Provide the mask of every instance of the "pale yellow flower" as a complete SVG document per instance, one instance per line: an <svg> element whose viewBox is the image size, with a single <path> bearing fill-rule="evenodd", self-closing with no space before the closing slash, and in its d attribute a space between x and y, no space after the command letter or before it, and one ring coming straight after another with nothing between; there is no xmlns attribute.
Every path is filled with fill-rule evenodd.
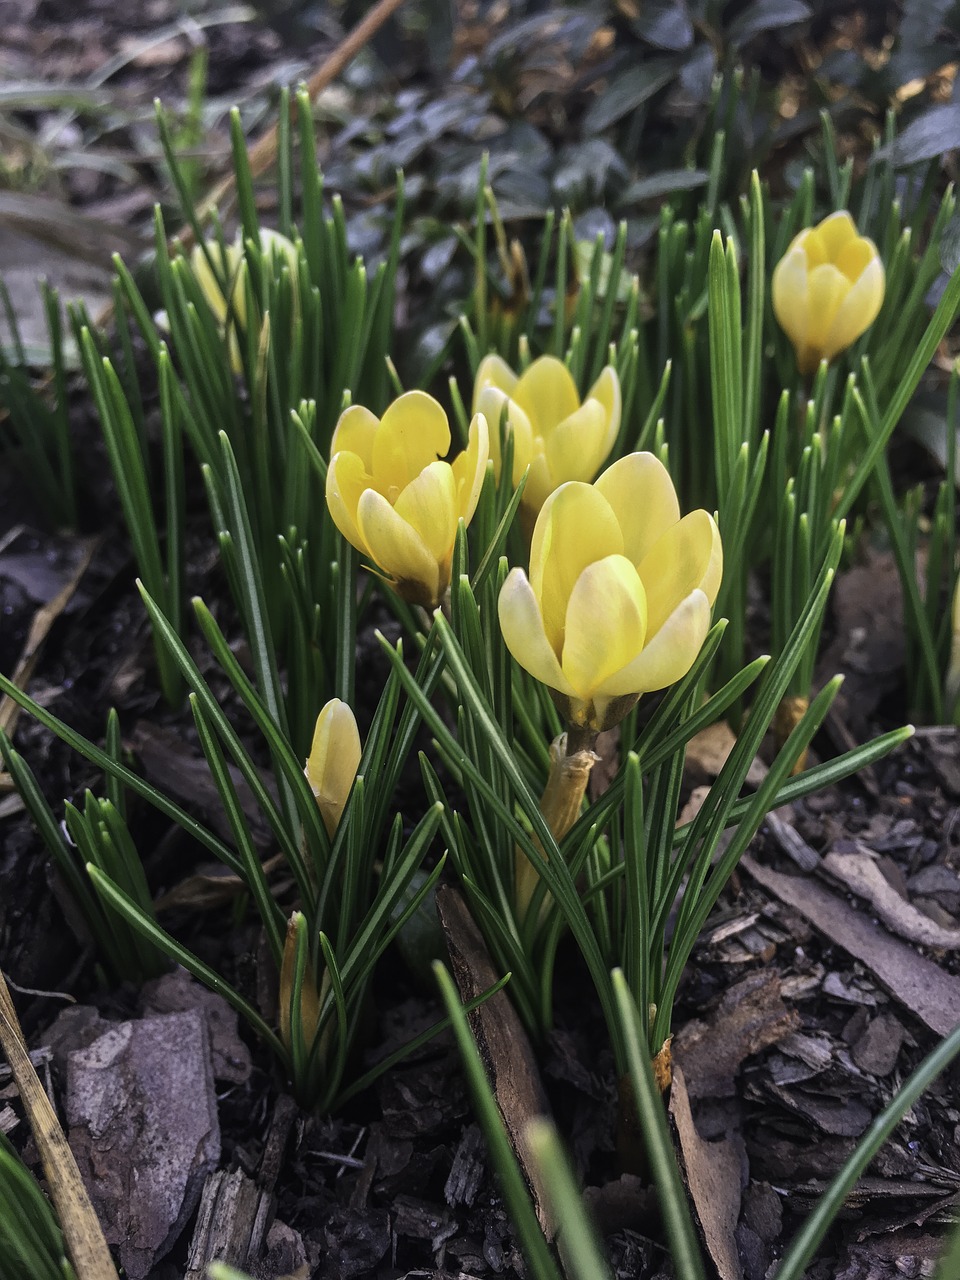
<svg viewBox="0 0 960 1280"><path fill-rule="evenodd" d="M515 487L529 465L530 469L521 504L535 516L549 495L566 480L591 481L606 460L616 440L621 420L621 391L618 375L612 366L605 367L582 403L572 376L565 364L551 355L536 359L519 378L498 355L487 355L477 369L473 402L474 412L483 412L490 426L490 449L497 477L501 469L500 424L503 407L514 444L512 482Z"/></svg>
<svg viewBox="0 0 960 1280"><path fill-rule="evenodd" d="M411 391L391 403L381 420L363 406L353 406L344 411L334 432L326 484L326 498L332 518L347 540L369 558L405 600L431 608L439 605L449 584L452 556L459 520L469 523L476 508L489 455L488 427L483 414L475 415L469 427L468 446L451 464L443 460L452 443L448 421L441 404L423 391Z"/></svg>
<svg viewBox="0 0 960 1280"><path fill-rule="evenodd" d="M885 273L874 242L859 235L850 214L842 210L796 235L772 276L772 299L775 316L794 346L800 373L813 374L822 359L832 360L861 336L877 317L884 299Z"/></svg>
<svg viewBox="0 0 960 1280"><path fill-rule="evenodd" d="M352 710L345 701L335 698L325 704L317 719L310 753L304 771L316 799L328 835L333 839L356 776L362 753L358 727Z"/></svg>
<svg viewBox="0 0 960 1280"><path fill-rule="evenodd" d="M722 574L722 548L716 523L704 509L681 518L676 493L665 467L650 453L634 453L617 461L591 485L576 481L563 485L545 501L533 533L529 577L518 567L509 572L499 598L499 614L504 641L519 664L552 690L555 701L570 726L600 731L618 722L643 693L661 689L680 679L690 669L706 637Z"/></svg>
<svg viewBox="0 0 960 1280"><path fill-rule="evenodd" d="M224 251L217 241L207 241L206 252L202 246L196 244L191 255L191 267L208 305L222 327L231 321L228 336L231 365L236 374L242 373L243 365L236 329L245 330L247 322L246 307L246 289L247 269L241 232ZM295 290L299 279L298 250L291 241L279 233L269 229L260 229L260 248L266 262L275 264L275 270L285 259ZM214 272L207 257L208 253L219 270ZM228 288L225 295L223 284Z"/></svg>

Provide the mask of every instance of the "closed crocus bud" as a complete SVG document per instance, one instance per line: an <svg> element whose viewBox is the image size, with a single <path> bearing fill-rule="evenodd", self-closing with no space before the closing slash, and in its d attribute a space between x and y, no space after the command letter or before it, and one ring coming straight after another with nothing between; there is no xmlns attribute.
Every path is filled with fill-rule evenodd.
<svg viewBox="0 0 960 1280"><path fill-rule="evenodd" d="M535 516L549 495L565 481L591 481L608 457L618 434L621 414L621 391L618 375L612 366L605 367L582 403L572 376L564 363L552 356L538 357L519 378L499 356L489 355L481 362L476 375L473 404L474 412L482 412L490 425L490 448L496 474L499 478L501 463L499 427L504 406L514 445L512 484L516 487L528 465L530 469L522 500L523 507Z"/></svg>
<svg viewBox="0 0 960 1280"><path fill-rule="evenodd" d="M230 318L243 331L246 326L246 281L247 269L243 249L242 236L239 232L234 242L223 249L217 241L207 242L206 253L201 245L194 246L191 256L191 267L208 305L222 327ZM285 260L295 287L299 278L298 252L296 246L280 233L267 229L260 229L260 250L266 260L279 269L279 264ZM242 360L236 334L231 324L229 339L231 365L235 373L242 373ZM217 268L216 273L211 267L208 254ZM224 293L224 283L229 293Z"/></svg>
<svg viewBox="0 0 960 1280"><path fill-rule="evenodd" d="M774 314L795 348L800 373L813 374L822 359L832 360L861 336L877 317L884 299L885 273L875 245L869 238L859 236L850 214L842 210L798 234L775 269L771 280Z"/></svg>
<svg viewBox="0 0 960 1280"><path fill-rule="evenodd" d="M499 598L499 614L504 641L519 664L551 689L556 704L572 728L600 731L614 726L644 693L661 689L680 679L691 667L705 639L722 574L722 548L716 523L704 509L681 518L676 493L665 467L650 453L634 453L614 463L593 485L575 481L562 486L546 500L533 531L529 577L518 567L509 572Z"/></svg>
<svg viewBox="0 0 960 1280"><path fill-rule="evenodd" d="M317 719L310 753L305 766L305 774L316 798L327 833L333 839L356 776L362 753L357 723L350 706L336 697L325 704Z"/></svg>
<svg viewBox="0 0 960 1280"><path fill-rule="evenodd" d="M482 413L474 416L469 428L467 448L451 463L441 460L450 449L451 437L447 417L439 402L424 392L412 391L393 401L380 420L363 406L352 406L343 413L334 432L326 484L326 497L331 516L344 537L365 555L404 599L431 609L439 605L449 584L453 549L460 519L468 524L476 508L489 454L488 426Z"/></svg>

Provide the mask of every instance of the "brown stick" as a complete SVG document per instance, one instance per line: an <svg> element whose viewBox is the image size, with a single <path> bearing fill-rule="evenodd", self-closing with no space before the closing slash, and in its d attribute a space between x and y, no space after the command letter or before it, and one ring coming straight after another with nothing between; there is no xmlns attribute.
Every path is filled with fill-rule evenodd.
<svg viewBox="0 0 960 1280"><path fill-rule="evenodd" d="M0 1045L7 1060L26 1110L71 1261L79 1280L117 1280L117 1273L101 1228L72 1153L52 1106L30 1061L23 1036L6 983L0 972Z"/></svg>
<svg viewBox="0 0 960 1280"><path fill-rule="evenodd" d="M400 8L405 0L380 0L344 39L306 83L306 91L311 102L341 73L393 13ZM265 172L276 159L280 126L275 123L248 151L248 160L252 176L256 178ZM214 212L220 204L232 194L236 179L232 170L208 195L197 210L198 221L202 222ZM191 247L193 238L192 228L184 227L179 237L185 248Z"/></svg>

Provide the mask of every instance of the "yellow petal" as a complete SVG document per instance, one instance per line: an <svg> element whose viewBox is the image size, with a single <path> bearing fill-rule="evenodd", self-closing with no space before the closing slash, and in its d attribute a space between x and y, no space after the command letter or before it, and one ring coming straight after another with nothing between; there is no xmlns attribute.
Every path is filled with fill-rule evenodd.
<svg viewBox="0 0 960 1280"><path fill-rule="evenodd" d="M508 432L512 433L514 449L511 482L515 488L531 460L533 451L533 434L529 420L521 408L509 400L505 392L495 386L485 386L474 397L475 412L484 414L488 427L490 457L494 460L494 474L499 480L502 464L501 435L500 425L506 407L507 411L506 421Z"/></svg>
<svg viewBox="0 0 960 1280"><path fill-rule="evenodd" d="M697 588L702 592L709 606L715 600L722 576L722 549L718 529L712 517L702 509L690 513L667 531L652 547L637 568L646 592L648 611L647 627L649 636L655 636L683 599Z"/></svg>
<svg viewBox="0 0 960 1280"><path fill-rule="evenodd" d="M242 245L238 242L228 250L228 261L231 266L228 316L242 332L247 325L247 294L248 268L246 259L243 253Z"/></svg>
<svg viewBox="0 0 960 1280"><path fill-rule="evenodd" d="M456 484L451 466L447 462L434 461L403 489L394 506L395 513L414 529L431 555L439 564L451 553L456 533L459 515L457 504Z"/></svg>
<svg viewBox="0 0 960 1280"><path fill-rule="evenodd" d="M358 455L362 460L367 472L373 474L373 444L381 421L368 409L358 404L350 406L343 411L334 430L331 442L331 456L344 449Z"/></svg>
<svg viewBox="0 0 960 1280"><path fill-rule="evenodd" d="M441 573L437 558L431 554L418 532L400 516L383 496L374 490L367 489L360 498L357 523L371 558L382 571L394 580L399 593L413 602L428 605L439 604Z"/></svg>
<svg viewBox="0 0 960 1280"><path fill-rule="evenodd" d="M835 261L835 265L851 282L855 282L873 261L878 258L877 251L872 241L867 238L858 237L844 244Z"/></svg>
<svg viewBox="0 0 960 1280"><path fill-rule="evenodd" d="M847 348L861 336L877 317L883 302L885 283L884 269L879 257L874 257L850 289L837 311L824 343L824 354L829 360Z"/></svg>
<svg viewBox="0 0 960 1280"><path fill-rule="evenodd" d="M646 602L644 588L633 564L623 555L611 555L595 562L582 571L571 593L567 609L565 634L561 667L579 697L587 699L610 677L634 660L642 650L646 631Z"/></svg>
<svg viewBox="0 0 960 1280"><path fill-rule="evenodd" d="M544 451L542 439L534 442L534 452L529 465L529 471L522 497L522 504L529 512L538 513L557 486L553 479Z"/></svg>
<svg viewBox="0 0 960 1280"><path fill-rule="evenodd" d="M190 266L208 305L220 324L225 322L227 315L227 304L222 283L229 287L237 265L235 260L231 261L232 251L228 248L225 256L219 242L213 240L206 243L206 253L200 244L195 245L190 258ZM212 270L208 258L208 252L217 270Z"/></svg>
<svg viewBox="0 0 960 1280"><path fill-rule="evenodd" d="M549 431L577 410L581 402L573 378L563 361L551 356L542 356L533 362L518 380L511 397L528 416L535 435L545 436Z"/></svg>
<svg viewBox="0 0 960 1280"><path fill-rule="evenodd" d="M507 576L498 598L498 613L504 641L515 660L538 681L569 696L575 692L563 673L556 653L547 637L538 603L531 586L522 569L514 568Z"/></svg>
<svg viewBox="0 0 960 1280"><path fill-rule="evenodd" d="M836 263L844 247L858 238L856 226L850 214L846 211L839 211L830 215L817 225L816 236L825 249L828 261Z"/></svg>
<svg viewBox="0 0 960 1280"><path fill-rule="evenodd" d="M451 439L447 417L441 405L431 396L421 391L410 391L392 402L385 412L373 442L373 473L379 490L390 498L397 494L428 465L447 454Z"/></svg>
<svg viewBox="0 0 960 1280"><path fill-rule="evenodd" d="M512 394L517 382L517 376L509 366L498 354L488 354L481 362L476 372L474 387L473 412L482 411L478 398L485 388L495 388L508 397Z"/></svg>
<svg viewBox="0 0 960 1280"><path fill-rule="evenodd" d="M490 437L487 418L478 412L470 423L467 448L453 461L452 468L456 491L456 506L458 517L462 517L465 523L469 524L477 506L490 453Z"/></svg>
<svg viewBox="0 0 960 1280"><path fill-rule="evenodd" d="M603 370L587 394L586 400L594 399L599 401L604 409L607 424L605 458L609 453L615 442L620 426L622 411L622 396L620 382L616 369L608 365Z"/></svg>
<svg viewBox="0 0 960 1280"><path fill-rule="evenodd" d="M639 565L650 549L664 532L680 520L680 509L674 486L666 469L656 456L648 452L638 452L619 459L601 474L594 486L607 500L616 515L622 531L625 556L635 565Z"/></svg>
<svg viewBox="0 0 960 1280"><path fill-rule="evenodd" d="M607 444L608 432L604 408L598 400L586 400L584 404L556 426L544 436L544 451L547 465L555 487L569 480L591 481L605 460L609 449Z"/></svg>
<svg viewBox="0 0 960 1280"><path fill-rule="evenodd" d="M806 228L796 235L788 247L787 254L792 253L796 249L802 249L809 268L818 265L828 260L825 244L819 239L816 228Z"/></svg>
<svg viewBox="0 0 960 1280"><path fill-rule="evenodd" d="M335 525L350 543L364 554L371 555L356 520L361 496L373 484L360 456L350 451L341 451L334 455L328 467L325 490L327 505Z"/></svg>
<svg viewBox="0 0 960 1280"><path fill-rule="evenodd" d="M806 252L802 246L792 247L774 269L771 286L773 307L777 321L798 351L806 344L810 317L808 262Z"/></svg>
<svg viewBox="0 0 960 1280"><path fill-rule="evenodd" d="M297 248L292 241L280 233L268 228L263 228L260 232L260 242L261 252L272 265L275 273L279 275L279 269L285 264L289 270L294 286L299 279L299 257Z"/></svg>
<svg viewBox="0 0 960 1280"><path fill-rule="evenodd" d="M616 517L606 500L592 485L571 481L555 490L546 501L537 520L532 538L530 562L530 583L539 603L548 639L557 653L562 652L568 600L579 576L588 565L609 555L623 554L623 540Z"/></svg>
<svg viewBox="0 0 960 1280"><path fill-rule="evenodd" d="M824 355L828 336L835 317L843 300L851 288L849 280L831 263L827 263L813 269L809 274L809 322L807 334L807 343Z"/></svg>
<svg viewBox="0 0 960 1280"><path fill-rule="evenodd" d="M332 699L322 709L317 719L310 754L306 762L305 773L320 807L324 823L331 838L335 832L355 779L362 753L358 729L354 715L349 705L339 699Z"/></svg>
<svg viewBox="0 0 960 1280"><path fill-rule="evenodd" d="M612 699L629 694L651 692L665 688L680 679L689 671L701 648L710 626L710 605L703 592L696 590L680 603L657 633L632 662L605 680L594 696L597 719L603 721L605 708L603 699Z"/></svg>

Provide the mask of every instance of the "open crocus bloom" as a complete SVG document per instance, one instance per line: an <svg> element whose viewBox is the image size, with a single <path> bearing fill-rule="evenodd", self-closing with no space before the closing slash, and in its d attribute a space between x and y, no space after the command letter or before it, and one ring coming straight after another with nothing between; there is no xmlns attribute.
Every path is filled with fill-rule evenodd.
<svg viewBox="0 0 960 1280"><path fill-rule="evenodd" d="M830 360L851 345L875 321L884 299L885 273L874 242L859 235L850 214L842 210L798 234L773 272L772 297L775 316L794 346L801 374L813 374L822 359Z"/></svg>
<svg viewBox="0 0 960 1280"><path fill-rule="evenodd" d="M504 406L514 445L512 482L515 487L529 465L530 470L522 500L524 508L536 515L549 495L566 480L591 481L611 451L620 426L621 393L618 375L612 366L605 367L581 404L575 381L564 363L548 355L536 359L519 378L498 355L488 355L481 363L476 374L473 411L483 413L490 425L490 449L498 479L501 466L500 434L499 427Z"/></svg>
<svg viewBox="0 0 960 1280"><path fill-rule="evenodd" d="M358 728L352 709L343 700L333 698L324 705L317 719L310 753L304 771L316 799L328 835L333 839L355 779L362 753Z"/></svg>
<svg viewBox="0 0 960 1280"><path fill-rule="evenodd" d="M499 614L504 641L519 664L552 690L555 702L572 727L601 731L617 723L644 693L664 688L687 674L704 642L722 575L722 548L716 523L704 509L681 518L676 493L665 467L650 453L634 453L614 463L593 485L573 481L560 487L544 503L533 532L529 577L517 567L508 574L499 598Z"/></svg>
<svg viewBox="0 0 960 1280"><path fill-rule="evenodd" d="M482 414L475 415L469 427L468 446L452 463L440 460L450 449L451 438L447 417L441 405L425 392L411 391L394 401L379 420L363 406L352 406L343 412L334 433L325 495L333 521L349 542L367 556L405 600L431 608L439 604L448 586L453 549L460 518L469 523L476 507L489 454L488 426Z"/></svg>

